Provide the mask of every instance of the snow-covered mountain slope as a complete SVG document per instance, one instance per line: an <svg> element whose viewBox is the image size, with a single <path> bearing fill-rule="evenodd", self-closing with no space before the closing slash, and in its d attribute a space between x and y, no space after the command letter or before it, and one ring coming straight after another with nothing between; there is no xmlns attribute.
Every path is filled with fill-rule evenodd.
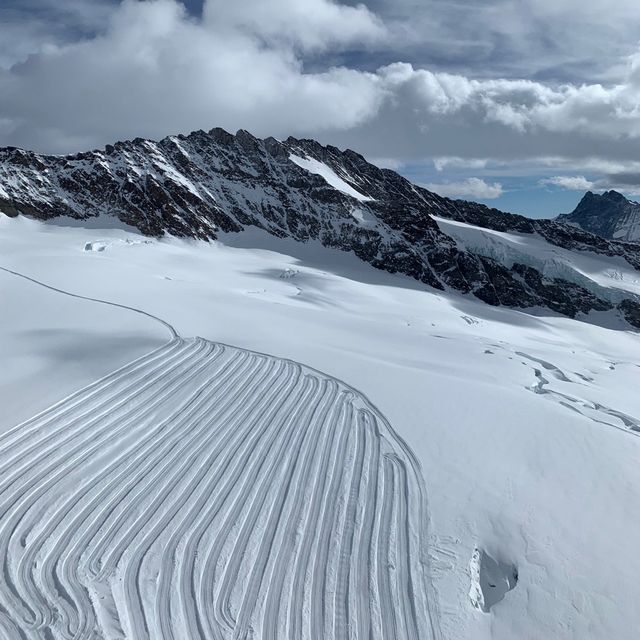
<svg viewBox="0 0 640 640"><path fill-rule="evenodd" d="M603 237L626 242L640 242L640 203L629 200L618 192L611 190L600 194L588 191L572 213L558 216L558 220L569 224L576 225L589 232L594 233Z"/></svg>
<svg viewBox="0 0 640 640"><path fill-rule="evenodd" d="M108 638L230 638L235 624L250 637L342 638L344 619L353 621L352 638L376 637L457 640L635 639L640 623L637 594L640 482L639 337L621 321L615 330L538 310L534 313L493 307L455 291L439 292L408 277L374 269L348 253L255 230L223 234L211 244L169 237L150 240L130 230L113 228L113 220L39 222L23 217L0 219L1 266L56 288L58 292L4 271L1 283L12 286L13 315L0 314L0 355L11 350L13 366L0 369L3 408L9 390L20 390L34 420L15 428L25 409L0 414L3 456L14 456L0 478L3 583L0 589L0 628L6 637L74 637L95 638L94 625ZM295 448L285 420L269 421L265 406L287 413L287 399L294 401L301 449L277 459L277 430ZM56 380L39 344L20 325L38 328L37 316L54 321L59 330L49 336L49 351L61 353ZM138 367L135 379L121 372L54 407L42 394L52 383L69 394L120 367ZM414 500L421 485L426 491L424 541L416 543L415 505L405 510L404 496ZM338 510L327 557L316 552L331 520L316 518L330 503ZM298 368L309 386L305 397L282 392L294 383L285 371ZM341 407L365 411L346 428L334 395L346 391ZM480 231L458 224L458 242L477 245ZM595 262L575 267L600 285L606 282ZM217 411L230 410L232 440L223 439ZM251 437L273 439L248 463ZM500 248L529 239L501 231ZM269 468L268 463L282 460L281 477L267 483ZM334 433L333 458L326 458L321 437ZM419 479L404 478L413 455L420 466ZM75 348L85 355L73 369L63 364ZM234 479L235 490L225 498L222 471ZM273 554L265 553L261 541L266 533L274 534ZM144 352L131 348L132 332L146 342ZM334 486L343 499L317 501ZM538 240L537 260L554 249ZM328 473L332 459L347 477ZM424 591L419 588L417 562L425 573ZM617 286L635 288L624 273ZM347 432L345 459L338 443ZM78 332L85 313L88 333ZM234 393L223 391L230 375ZM507 248L493 251L503 261ZM176 412L188 419L177 425Z"/></svg>
<svg viewBox="0 0 640 640"><path fill-rule="evenodd" d="M640 327L640 306L632 296L614 305L573 283L563 283L561 277L547 283L537 271L525 279L518 264L507 267L489 257L460 246L432 220L433 215L500 230L537 235L562 248L622 257L635 269L640 269L640 247L608 240L556 221L533 221L473 203L446 199L413 184L392 171L377 168L357 153L323 146L311 140L259 140L244 130L232 135L218 128L208 132L198 131L186 136L172 136L157 142L140 139L116 144L103 150L63 157L45 156L12 148L0 150L0 212L10 215L23 214L46 220L64 215L81 220L105 214L136 227L146 234L158 237L163 234L204 239L256 227L278 237L288 237L304 242L317 239L323 246L354 252L359 258L382 270L406 274L437 289L471 293L489 304L523 308L538 306L558 310L569 316L608 308Z"/></svg>
<svg viewBox="0 0 640 640"><path fill-rule="evenodd" d="M510 269L518 269L525 280L533 273L539 274L548 281L560 281L569 294L571 282L599 299L616 305L631 295L640 301L640 271L634 269L624 258L583 251L572 251L552 244L538 234L531 235L514 232L504 232L433 216L441 230L457 241L460 247L491 259ZM563 313L563 308L556 308L559 312ZM572 303L577 304L574 296ZM601 310L606 310L605 304Z"/></svg>

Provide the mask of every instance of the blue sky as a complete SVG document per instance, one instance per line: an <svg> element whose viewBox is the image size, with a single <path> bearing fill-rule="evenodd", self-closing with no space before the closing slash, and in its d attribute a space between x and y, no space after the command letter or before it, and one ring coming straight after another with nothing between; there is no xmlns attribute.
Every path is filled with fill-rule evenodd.
<svg viewBox="0 0 640 640"><path fill-rule="evenodd" d="M202 12L203 0L182 0L183 3L187 8L192 15L200 16Z"/></svg>
<svg viewBox="0 0 640 640"><path fill-rule="evenodd" d="M136 136L158 138L173 133L221 126L233 132L242 127L260 135L309 137L362 152L366 157L444 195L481 201L496 207L533 216L552 216L572 209L587 189L598 191L614 188L633 198L640 192L640 159L637 152L640 135L640 14L636 0L370 0L183 0L4 0L0 5L0 145L14 145L52 153L73 152Z"/></svg>

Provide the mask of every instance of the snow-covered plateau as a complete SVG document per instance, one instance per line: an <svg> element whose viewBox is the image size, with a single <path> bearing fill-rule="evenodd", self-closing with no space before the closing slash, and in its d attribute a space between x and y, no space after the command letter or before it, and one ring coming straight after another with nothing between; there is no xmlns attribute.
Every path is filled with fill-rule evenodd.
<svg viewBox="0 0 640 640"><path fill-rule="evenodd" d="M410 277L378 270L350 253L249 228L208 242L176 237L149 238L111 218L37 220L0 216L0 563L0 637L10 639L244 639L635 640L640 629L640 553L640 336L612 310L572 319L542 308L521 310L490 306L469 294L434 289ZM640 274L621 258L589 253L572 254L531 234L502 233L438 218L437 224L458 243L501 264L524 263L616 302L621 291L638 296ZM353 189L335 173L323 176L342 189Z"/></svg>

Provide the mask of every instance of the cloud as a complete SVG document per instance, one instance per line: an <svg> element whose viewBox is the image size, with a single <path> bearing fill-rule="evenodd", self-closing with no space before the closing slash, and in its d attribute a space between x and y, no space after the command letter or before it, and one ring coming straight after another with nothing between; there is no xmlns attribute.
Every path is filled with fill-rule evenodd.
<svg viewBox="0 0 640 640"><path fill-rule="evenodd" d="M0 68L9 68L15 63L24 61L29 55L41 52L45 52L58 45L69 43L96 33L100 30L115 8L112 0L93 0L89 2L82 0L4 0L0 9Z"/></svg>
<svg viewBox="0 0 640 640"><path fill-rule="evenodd" d="M450 182L439 184L429 184L425 185L426 188L443 196L453 198L467 198L483 200L494 199L499 198L503 193L503 188L501 184L497 182L490 184L479 178L472 177L460 182Z"/></svg>
<svg viewBox="0 0 640 640"><path fill-rule="evenodd" d="M553 133L581 133L590 137L633 138L640 136L640 111L637 106L640 95L640 80L636 86L637 63L635 56L629 66L629 72L624 83L608 87L598 84L574 86L570 84L554 87L523 79L497 79L481 80L416 68L406 63L395 63L380 69L378 73L387 88L412 103L417 113L422 113L425 121L431 119L434 123L462 116L466 122L496 124L519 133L535 133L540 130Z"/></svg>
<svg viewBox="0 0 640 640"><path fill-rule="evenodd" d="M640 172L619 172L610 174L606 175L606 180L611 183L621 186L630 186L636 188L640 185Z"/></svg>
<svg viewBox="0 0 640 640"><path fill-rule="evenodd" d="M376 75L342 67L307 74L294 50L280 41L281 31L276 23L266 24L262 39L240 27L236 15L213 11L219 3L209 1L202 21L188 15L183 5L173 0L125 1L111 15L105 31L90 38L52 48L36 54L0 74L0 118L13 124L4 128L3 143L61 152L99 145L125 137L143 136L158 137L169 133L218 126L231 129L246 128L258 134L310 134L330 128L334 131L352 127L374 115L384 95ZM312 4L319 14L323 5L328 9L314 42L347 44L350 38L370 37L377 25L364 9L342 12L328 0L314 0ZM339 28L339 21L353 24ZM289 0L294 9L300 2Z"/></svg>
<svg viewBox="0 0 640 640"><path fill-rule="evenodd" d="M403 167L403 163L399 160L394 158L386 158L369 158L368 161L373 164L380 168L389 169L396 171L398 171Z"/></svg>
<svg viewBox="0 0 640 640"><path fill-rule="evenodd" d="M616 190L624 193L628 195L636 195L640 194L640 171L620 171L613 173L609 173L595 180L590 180L582 176L557 176L541 179L538 183L542 186L556 186L563 189L573 191L599 191Z"/></svg>
<svg viewBox="0 0 640 640"><path fill-rule="evenodd" d="M625 79L615 85L554 85L523 79L479 79L415 68L407 63L395 63L379 69L377 73L386 95L375 115L338 136L325 135L327 141L354 147L371 156L394 155L406 164L435 161L435 168L460 169L465 161L476 174L481 163L524 164L551 158L559 159L572 171L578 172L577 165L587 160L620 165L637 161L637 144L640 137L640 81L636 87L634 62L628 62Z"/></svg>
<svg viewBox="0 0 640 640"><path fill-rule="evenodd" d="M436 170L440 172L451 169L482 169L486 168L489 162L488 159L451 157L443 156L445 157L438 157L433 159L433 163Z"/></svg>
<svg viewBox="0 0 640 640"><path fill-rule="evenodd" d="M230 2L226 0L210 0L205 5L204 20L214 27L222 24L228 29L233 29L250 36L254 36L271 44L276 43L292 45L301 50L321 50L338 47L355 42L362 43L375 42L386 38L386 30L382 22L361 3L354 7L341 5L331 0L249 0L238 2Z"/></svg>
<svg viewBox="0 0 640 640"><path fill-rule="evenodd" d="M540 185L550 185L559 187L566 190L577 191L586 191L596 188L596 184L582 176L553 176L555 177L546 178L539 181Z"/></svg>
<svg viewBox="0 0 640 640"><path fill-rule="evenodd" d="M571 82L577 84L616 80L625 74L619 60L636 47L640 22L636 0L561 0L445 0L366 0L366 4L383 18L394 36L388 51L389 61L404 60L417 66L474 76L518 78L523 77L535 78L554 83Z"/></svg>

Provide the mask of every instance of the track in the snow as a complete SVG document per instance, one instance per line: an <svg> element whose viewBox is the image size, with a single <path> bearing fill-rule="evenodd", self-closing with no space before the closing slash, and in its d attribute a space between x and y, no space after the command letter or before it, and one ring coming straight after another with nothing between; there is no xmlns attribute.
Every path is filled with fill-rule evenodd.
<svg viewBox="0 0 640 640"><path fill-rule="evenodd" d="M0 637L22 639L245 639L425 639L438 637L434 598L427 568L427 516L424 483L414 456L375 407L347 385L294 362L197 339L184 340L176 335L168 344L86 388L0 437Z"/></svg>

